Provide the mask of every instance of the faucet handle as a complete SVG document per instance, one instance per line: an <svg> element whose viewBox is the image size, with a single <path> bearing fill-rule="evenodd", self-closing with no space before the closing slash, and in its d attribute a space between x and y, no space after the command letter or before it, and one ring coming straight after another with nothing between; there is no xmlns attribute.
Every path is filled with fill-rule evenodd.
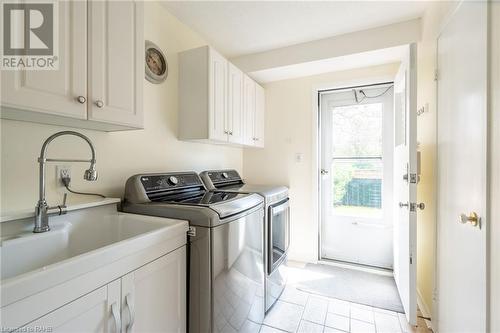
<svg viewBox="0 0 500 333"><path fill-rule="evenodd" d="M63 202L61 206L62 207L66 207L67 195L66 191L63 196Z"/></svg>

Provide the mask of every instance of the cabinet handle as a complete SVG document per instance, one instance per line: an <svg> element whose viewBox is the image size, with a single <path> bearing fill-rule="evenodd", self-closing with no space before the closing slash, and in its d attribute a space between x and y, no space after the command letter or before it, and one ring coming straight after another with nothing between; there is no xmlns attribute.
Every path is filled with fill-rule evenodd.
<svg viewBox="0 0 500 333"><path fill-rule="evenodd" d="M228 134L230 133L226 130L225 129L224 134Z"/></svg>
<svg viewBox="0 0 500 333"><path fill-rule="evenodd" d="M130 332L134 324L135 318L135 312L133 303L131 298L132 298L131 294L130 293L126 295L125 300L126 306L128 310L129 314L129 322L127 326L126 327L126 331L127 333Z"/></svg>
<svg viewBox="0 0 500 333"><path fill-rule="evenodd" d="M115 331L116 333L120 333L121 327L121 323L120 314L117 307L118 307L117 303L116 302L111 305L111 311L114 319L115 327Z"/></svg>
<svg viewBox="0 0 500 333"><path fill-rule="evenodd" d="M103 101L99 100L98 99L95 103L95 104L98 108L102 108L104 105Z"/></svg>
<svg viewBox="0 0 500 333"><path fill-rule="evenodd" d="M233 132L231 131L229 131L229 135L233 135Z"/></svg>
<svg viewBox="0 0 500 333"><path fill-rule="evenodd" d="M86 102L86 98L83 96L79 96L76 98L77 100L80 104L84 104Z"/></svg>

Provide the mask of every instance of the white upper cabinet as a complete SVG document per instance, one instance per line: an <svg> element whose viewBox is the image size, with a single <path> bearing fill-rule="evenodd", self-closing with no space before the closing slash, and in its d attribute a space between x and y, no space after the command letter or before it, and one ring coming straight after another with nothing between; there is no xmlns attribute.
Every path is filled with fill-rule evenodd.
<svg viewBox="0 0 500 333"><path fill-rule="evenodd" d="M256 92L256 83L249 77L245 74L244 81L244 116L245 120L244 141L246 145L252 146L255 144L254 135L255 120Z"/></svg>
<svg viewBox="0 0 500 333"><path fill-rule="evenodd" d="M244 106L245 130L244 141L246 145L256 147L264 147L264 125L265 103L265 92L263 88L247 76L245 76L244 85Z"/></svg>
<svg viewBox="0 0 500 333"><path fill-rule="evenodd" d="M87 8L86 2L77 1L60 1L59 6L59 70L30 70L22 71L6 70L1 72L1 94L2 116L20 114L21 110L28 110L34 113L41 113L51 115L60 115L66 117L81 119L87 119L86 102L78 103L78 96L82 102L87 96Z"/></svg>
<svg viewBox="0 0 500 333"><path fill-rule="evenodd" d="M142 94L144 63L143 5L140 1L59 1L58 58L60 70L19 71L2 71L1 118L109 131L143 128L143 107Z"/></svg>
<svg viewBox="0 0 500 333"><path fill-rule="evenodd" d="M254 139L256 147L264 147L265 110L265 92L264 88L257 84L256 85L255 119L254 130Z"/></svg>
<svg viewBox="0 0 500 333"><path fill-rule="evenodd" d="M89 1L89 80L89 110L88 119L136 127L141 127L143 122L142 105L142 92L144 67L143 4L138 1Z"/></svg>
<svg viewBox="0 0 500 333"><path fill-rule="evenodd" d="M209 92L208 96L209 100L208 110L209 114L209 138L221 141L227 141L228 133L226 124L227 102L226 98L227 94L227 60L213 50L209 48L209 83L208 81Z"/></svg>
<svg viewBox="0 0 500 333"><path fill-rule="evenodd" d="M214 50L208 46L198 48L182 52L179 57L179 138L183 140L192 140L220 144L224 143L238 145L257 146L256 133L256 117L263 120L263 107L258 115L256 110L257 100L256 90L257 84L250 78ZM262 140L259 146L263 146L263 126L259 125L257 134ZM258 97L264 99L264 93L260 91ZM260 105L265 103L259 100Z"/></svg>
<svg viewBox="0 0 500 333"><path fill-rule="evenodd" d="M243 86L244 75L242 71L229 62L228 69L228 102L227 121L226 125L229 136L229 141L233 143L240 144L244 143L244 133L243 126L244 122L243 115Z"/></svg>

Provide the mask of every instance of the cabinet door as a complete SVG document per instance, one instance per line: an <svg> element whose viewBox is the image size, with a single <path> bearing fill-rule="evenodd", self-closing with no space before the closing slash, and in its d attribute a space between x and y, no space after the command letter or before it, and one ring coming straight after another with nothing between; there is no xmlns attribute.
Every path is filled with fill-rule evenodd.
<svg viewBox="0 0 500 333"><path fill-rule="evenodd" d="M186 329L186 298L187 294L186 285L186 248L185 246L160 258L123 277L122 282L122 332L175 332L184 333Z"/></svg>
<svg viewBox="0 0 500 333"><path fill-rule="evenodd" d="M255 146L260 147L264 147L264 138L265 116L265 91L260 85L256 84L256 97L255 120L254 130L255 136Z"/></svg>
<svg viewBox="0 0 500 333"><path fill-rule="evenodd" d="M244 144L252 146L255 145L255 135L254 131L255 121L256 91L256 85L254 81L249 77L245 75L244 80Z"/></svg>
<svg viewBox="0 0 500 333"><path fill-rule="evenodd" d="M228 99L227 122L227 128L229 132L229 141L233 143L243 143L243 131L243 72L233 65L234 64L229 63L228 68Z"/></svg>
<svg viewBox="0 0 500 333"><path fill-rule="evenodd" d="M209 137L211 140L224 141L228 141L228 131L226 127L227 90L227 69L228 63L226 59L212 49L209 49L209 73L208 77L209 81Z"/></svg>
<svg viewBox="0 0 500 333"><path fill-rule="evenodd" d="M19 329L20 332L36 332L41 328L51 332L59 332L63 333L70 332L86 332L116 333L120 332L120 280L117 280L88 294L87 294L40 318Z"/></svg>
<svg viewBox="0 0 500 333"><path fill-rule="evenodd" d="M1 71L1 101L2 109L20 109L40 113L83 119L87 118L86 102L79 103L77 97L87 98L87 56L87 7L86 2L80 1L58 1L59 11L59 38L58 42L59 56L59 70L17 71ZM25 120L29 120L28 116Z"/></svg>
<svg viewBox="0 0 500 333"><path fill-rule="evenodd" d="M142 94L144 71L143 3L139 1L89 1L89 45L89 119L99 121L141 128L143 124L143 98Z"/></svg>

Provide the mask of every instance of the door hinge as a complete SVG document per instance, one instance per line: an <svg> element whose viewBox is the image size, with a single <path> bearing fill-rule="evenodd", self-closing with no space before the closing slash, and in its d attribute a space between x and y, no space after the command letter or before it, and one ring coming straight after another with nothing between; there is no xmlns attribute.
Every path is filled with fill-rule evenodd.
<svg viewBox="0 0 500 333"><path fill-rule="evenodd" d="M191 237L195 237L196 235L196 229L197 228L190 226L187 232L187 235Z"/></svg>
<svg viewBox="0 0 500 333"><path fill-rule="evenodd" d="M414 263L412 261L412 256L410 256L409 260L410 264Z"/></svg>
<svg viewBox="0 0 500 333"><path fill-rule="evenodd" d="M434 81L435 81L437 82L439 78L439 73L438 69L435 69L434 74Z"/></svg>
<svg viewBox="0 0 500 333"><path fill-rule="evenodd" d="M418 179L417 174L415 173L411 173L409 174L410 178L410 183L415 184L417 183Z"/></svg>
<svg viewBox="0 0 500 333"><path fill-rule="evenodd" d="M411 173L403 175L403 179L408 182L408 177L409 179L409 183L416 184L417 184L418 180L418 178L417 174L413 173Z"/></svg>

